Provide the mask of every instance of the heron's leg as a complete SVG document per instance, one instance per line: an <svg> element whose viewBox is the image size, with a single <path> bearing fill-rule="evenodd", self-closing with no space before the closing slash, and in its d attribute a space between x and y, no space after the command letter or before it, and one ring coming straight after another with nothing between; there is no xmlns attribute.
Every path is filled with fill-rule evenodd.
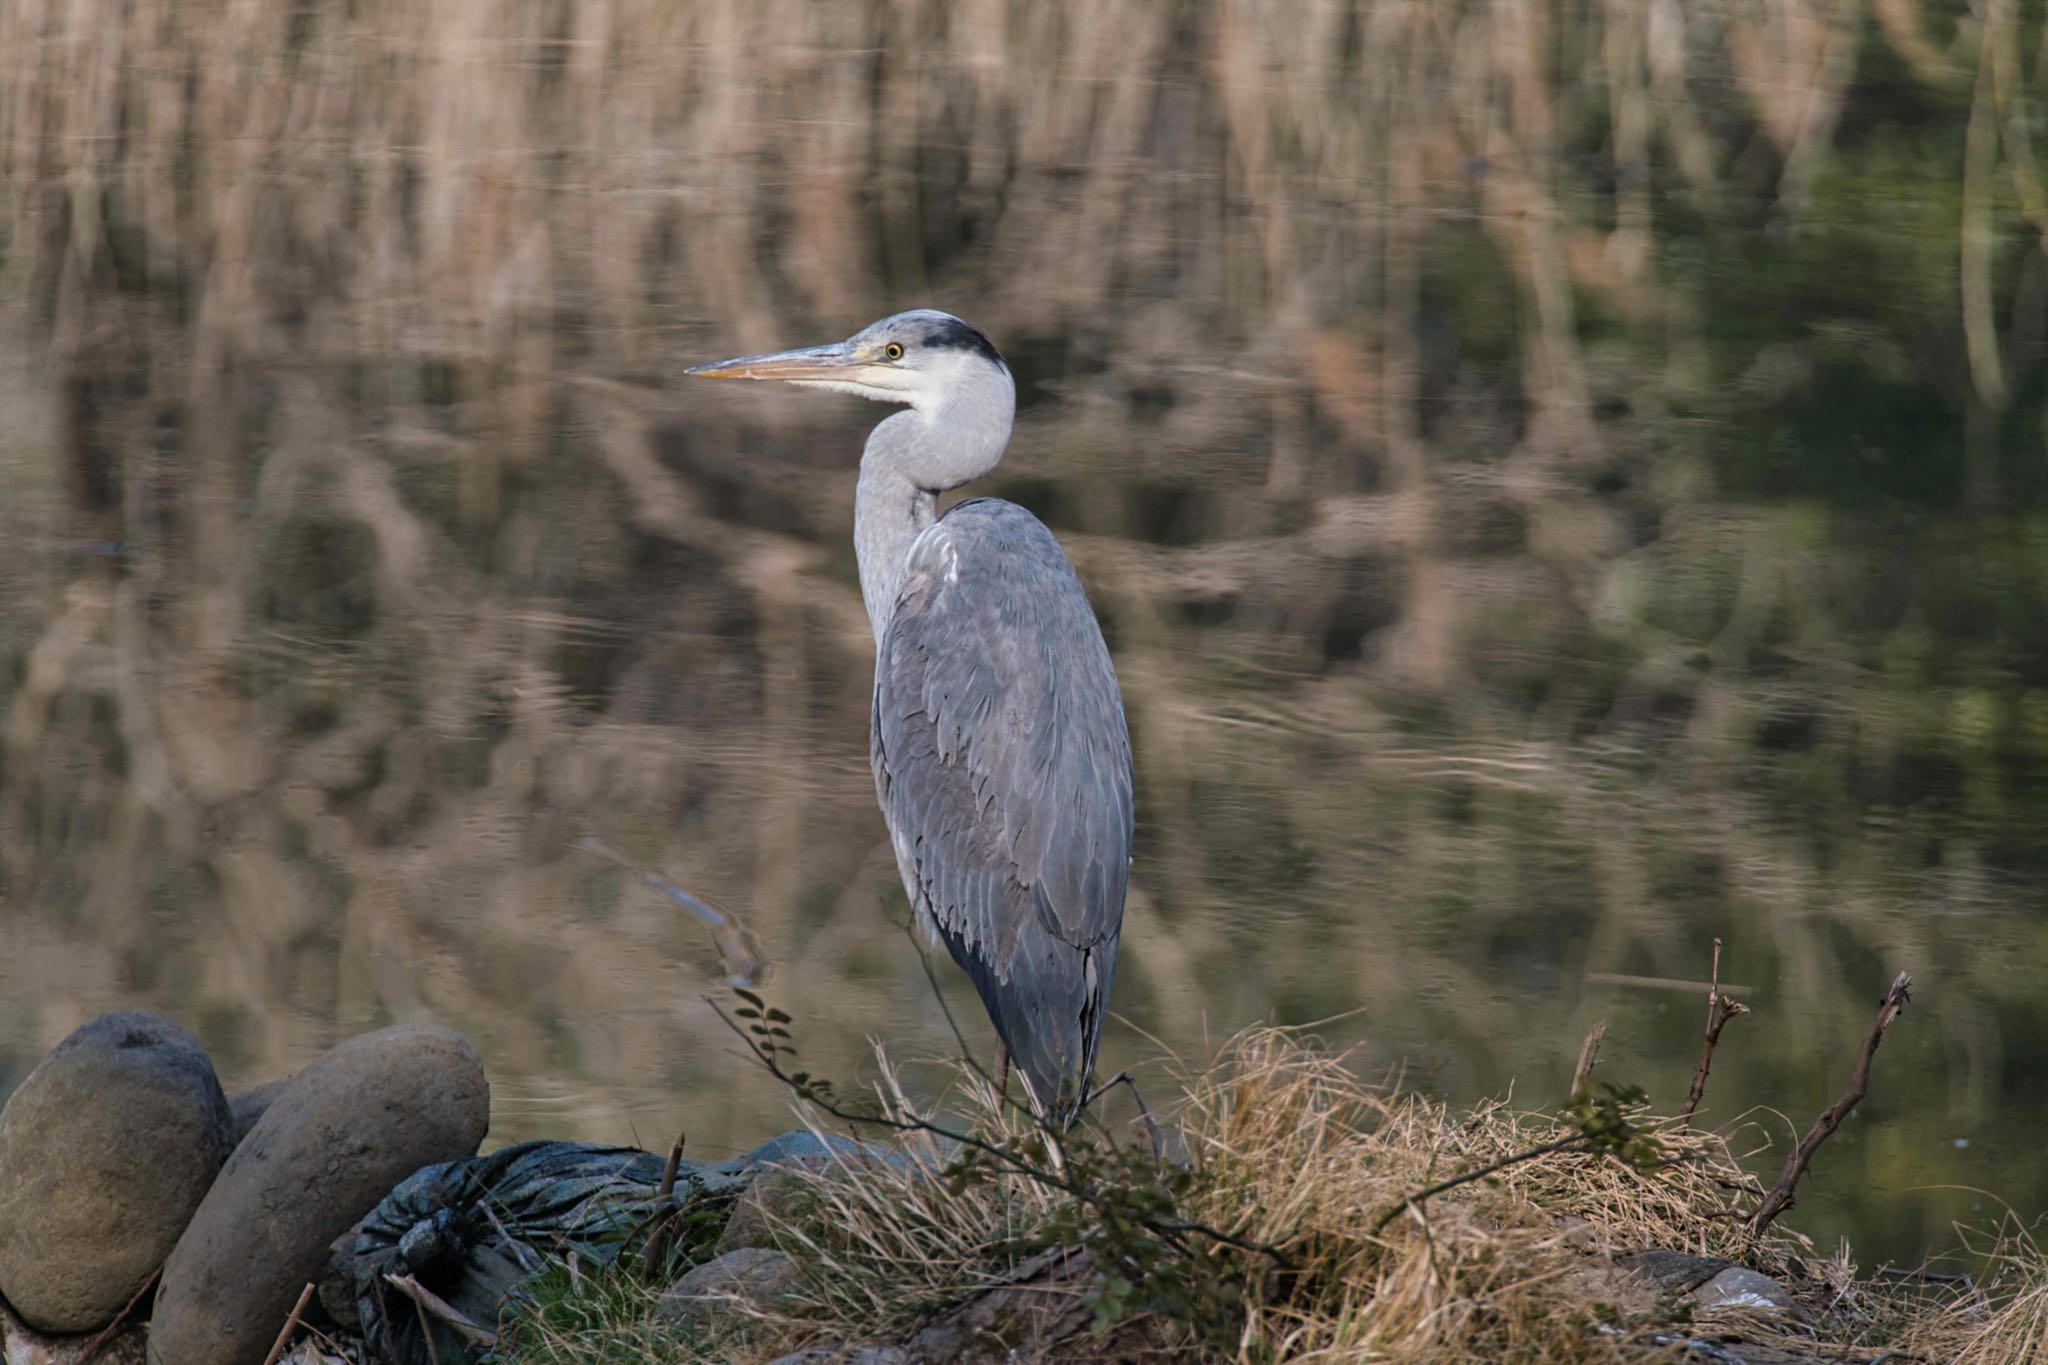
<svg viewBox="0 0 2048 1365"><path fill-rule="evenodd" d="M1087 1094L1076 1112L1077 1116L1103 1095L1119 1084L1126 1085L1130 1090L1136 1103L1140 1117L1148 1133L1156 1162L1164 1162L1165 1154L1162 1136L1136 1084L1132 1073L1125 1070Z"/></svg>
<svg viewBox="0 0 2048 1365"><path fill-rule="evenodd" d="M1006 1046L999 1043L997 1053L995 1073L995 1088L998 1109L1006 1102L1008 1074L1010 1057Z"/></svg>

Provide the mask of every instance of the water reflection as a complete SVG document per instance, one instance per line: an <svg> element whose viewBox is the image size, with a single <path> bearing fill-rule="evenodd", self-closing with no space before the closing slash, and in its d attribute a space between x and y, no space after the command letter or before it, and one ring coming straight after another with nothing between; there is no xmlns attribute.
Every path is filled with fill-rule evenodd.
<svg viewBox="0 0 2048 1365"><path fill-rule="evenodd" d="M1890 972L1911 967L1922 991L1795 1218L1874 1257L1946 1245L1969 1183L2039 1205L2048 929L2048 521L2041 510L2048 275L2019 144L2033 80L1977 79L1978 57L2031 46L1896 5L1882 24L1793 0L1768 24L1743 5L1314 5L1284 25L1265 6L642 4L277 7L218 23L205 5L0 6L0 269L0 1084L93 1011L144 1003L193 1025L234 1084L284 1073L339 1037L395 1019L439 1018L476 1039L496 1079L495 1141L550 1135L739 1147L785 1117L702 1005L721 968L699 924L577 844L598 838L746 920L813 1071L857 1075L872 1035L901 1055L943 1052L951 1037L910 947L864 755L871 651L847 541L855 453L873 410L684 390L680 366L932 302L972 318L1011 356L1023 410L995 491L1044 515L1091 586L1122 675L1139 763L1139 846L1108 1062L1205 1044L1250 1019L1335 1019L1332 1042L1451 1093L1554 1097L1592 1020L1608 1019L1605 1071L1682 1100L1703 999L1614 977L1699 978L1716 935L1756 1014L1730 1025L1708 1102L1784 1137L1833 1097ZM941 963L958 1014L979 1020L966 986Z"/></svg>

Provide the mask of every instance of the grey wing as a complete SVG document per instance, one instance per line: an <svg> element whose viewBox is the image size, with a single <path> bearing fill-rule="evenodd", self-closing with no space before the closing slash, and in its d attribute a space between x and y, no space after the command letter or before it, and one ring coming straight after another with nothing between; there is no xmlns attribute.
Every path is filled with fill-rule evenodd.
<svg viewBox="0 0 2048 1365"><path fill-rule="evenodd" d="M1115 674L1098 625L1073 570L1049 531L1026 511L1004 501L976 500L955 507L913 543L895 611L878 649L871 750L877 787L908 894L919 914L973 978L1000 1036L1042 1103L1060 1106L1074 1098L1092 1068L1113 973L1128 876L1133 819L1130 745Z"/></svg>

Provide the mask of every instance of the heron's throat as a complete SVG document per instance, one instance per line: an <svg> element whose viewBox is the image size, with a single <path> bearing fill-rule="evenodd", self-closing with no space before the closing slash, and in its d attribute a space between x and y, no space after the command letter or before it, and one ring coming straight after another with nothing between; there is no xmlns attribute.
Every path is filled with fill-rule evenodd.
<svg viewBox="0 0 2048 1365"><path fill-rule="evenodd" d="M886 631L900 593L911 547L918 534L936 521L936 492L923 488L899 470L864 459L857 484L855 508L855 544L863 597L878 645Z"/></svg>
<svg viewBox="0 0 2048 1365"><path fill-rule="evenodd" d="M963 388L964 397L929 411L905 410L885 419L872 430L862 457L855 499L855 543L864 602L879 646L893 617L914 540L937 519L937 493L983 476L999 463L1010 433L1013 399L1007 372L991 366L993 394Z"/></svg>

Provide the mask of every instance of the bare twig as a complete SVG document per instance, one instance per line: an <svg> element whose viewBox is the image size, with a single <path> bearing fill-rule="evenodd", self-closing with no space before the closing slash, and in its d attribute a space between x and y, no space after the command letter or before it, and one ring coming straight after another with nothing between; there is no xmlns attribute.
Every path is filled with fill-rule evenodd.
<svg viewBox="0 0 2048 1365"><path fill-rule="evenodd" d="M1371 1234L1376 1236L1404 1211L1418 1207L1430 1198L1521 1163L1587 1143L1595 1136L1585 1132L1577 1132L1549 1143L1511 1155L1489 1164L1433 1184L1405 1197L1377 1220Z"/></svg>
<svg viewBox="0 0 2048 1365"><path fill-rule="evenodd" d="M1713 1052L1724 1025L1734 1017L1749 1012L1747 1006L1720 992L1718 982L1722 940L1716 937L1713 941L1712 965L1702 1046L1686 1102L1678 1117L1681 1128L1686 1127L1701 1102L1710 1070Z"/></svg>
<svg viewBox="0 0 2048 1365"><path fill-rule="evenodd" d="M1582 979L1589 984L1656 990L1695 991L1703 984L1694 979L1687 979L1607 972L1585 972ZM1751 992L1755 986L1731 983L1724 988L1731 992Z"/></svg>
<svg viewBox="0 0 2048 1365"><path fill-rule="evenodd" d="M295 1304L280 1330L264 1360L262 1365L274 1365L281 1355L294 1327L299 1325L301 1315L316 1290L316 1285L309 1281L302 1290Z"/></svg>
<svg viewBox="0 0 2048 1365"><path fill-rule="evenodd" d="M1717 1002L1719 998L1719 968L1723 942L1718 936L1712 940L1709 988L1707 995L1707 1028L1712 1028L1717 1009Z"/></svg>
<svg viewBox="0 0 2048 1365"><path fill-rule="evenodd" d="M665 1271L670 1238L679 1211L663 1207L649 1235L642 1257L643 1272L650 1282L656 1281ZM672 1195L686 1140L686 1133L679 1133L666 1160L656 1193L659 1204L665 1206Z"/></svg>
<svg viewBox="0 0 2048 1365"><path fill-rule="evenodd" d="M431 1365L441 1365L440 1357L424 1304L418 1299L409 1297L413 1307L423 1343L426 1347Z"/></svg>
<svg viewBox="0 0 2048 1365"><path fill-rule="evenodd" d="M92 1338L78 1359L78 1365L89 1365L121 1326L128 1321L130 1315L139 1303L157 1283L161 1275L160 1266L145 1281L114 1318Z"/></svg>
<svg viewBox="0 0 2048 1365"><path fill-rule="evenodd" d="M1133 1096L1142 1122L1147 1131L1156 1162L1163 1160L1164 1154L1163 1138L1136 1084L1132 1073L1127 1070L1118 1073L1086 1095L1077 1109L1077 1114L1088 1110L1094 1103L1111 1089L1120 1084L1128 1086Z"/></svg>
<svg viewBox="0 0 2048 1365"><path fill-rule="evenodd" d="M1795 1203L1797 1181L1804 1175L1819 1146L1836 1130L1867 1092L1873 1059L1887 1028L1910 1000L1911 974L1899 971L1882 1001L1871 1029L1864 1042L1848 1088L1839 1100L1819 1117L1788 1158L1776 1185L1767 1193L1750 1219L1751 1237L1761 1234L1774 1220Z"/></svg>
<svg viewBox="0 0 2048 1365"><path fill-rule="evenodd" d="M382 1277L383 1281L407 1296L421 1313L429 1313L447 1324L470 1343L488 1348L497 1344L497 1333L485 1328L420 1284L411 1275L399 1275L386 1272ZM432 1351L431 1334L427 1344Z"/></svg>
<svg viewBox="0 0 2048 1365"><path fill-rule="evenodd" d="M1567 1097L1577 1097L1587 1082L1596 1063L1600 1048L1604 1040L1607 1023L1602 1019L1595 1022L1589 1030L1583 1042L1575 1067Z"/></svg>

